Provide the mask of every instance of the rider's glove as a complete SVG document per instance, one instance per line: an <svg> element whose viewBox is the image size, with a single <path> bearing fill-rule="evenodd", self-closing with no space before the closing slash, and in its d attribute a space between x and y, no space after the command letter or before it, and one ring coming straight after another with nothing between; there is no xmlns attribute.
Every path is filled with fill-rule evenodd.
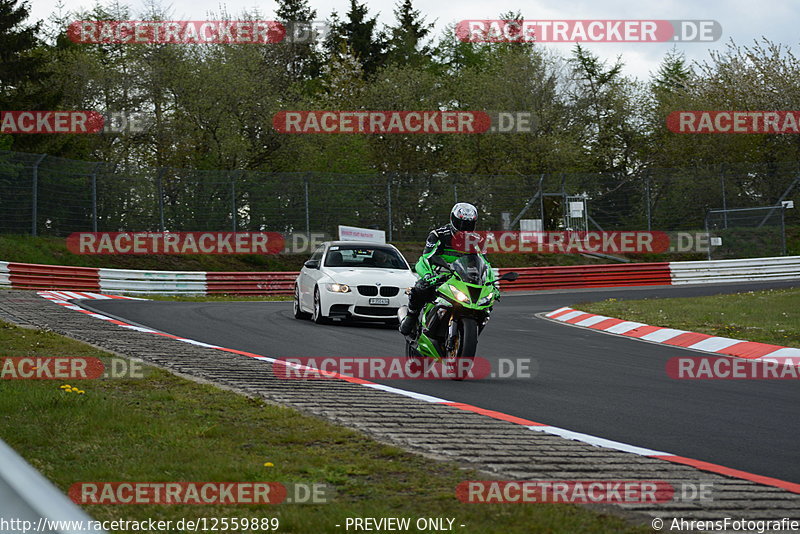
<svg viewBox="0 0 800 534"><path fill-rule="evenodd" d="M432 286L437 284L441 275L442 274L436 273L428 273L423 276L422 280L424 284L428 287Z"/></svg>

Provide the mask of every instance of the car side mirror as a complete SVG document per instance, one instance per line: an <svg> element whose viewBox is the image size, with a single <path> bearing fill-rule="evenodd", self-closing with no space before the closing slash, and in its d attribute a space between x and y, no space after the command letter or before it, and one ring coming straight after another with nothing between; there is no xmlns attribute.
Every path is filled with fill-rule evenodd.
<svg viewBox="0 0 800 534"><path fill-rule="evenodd" d="M508 272L499 277L499 280L512 281L514 281L518 279L519 275L517 272Z"/></svg>
<svg viewBox="0 0 800 534"><path fill-rule="evenodd" d="M319 269L320 265L320 261L318 260L306 260L308 261L304 262L304 266L310 269Z"/></svg>

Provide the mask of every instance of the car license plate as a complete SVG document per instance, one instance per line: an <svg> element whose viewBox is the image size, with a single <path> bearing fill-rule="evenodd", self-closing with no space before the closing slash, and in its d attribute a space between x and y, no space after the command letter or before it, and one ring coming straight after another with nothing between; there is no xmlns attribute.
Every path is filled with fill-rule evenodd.
<svg viewBox="0 0 800 534"><path fill-rule="evenodd" d="M370 298L369 300L369 304L372 305L389 305L389 299L387 298Z"/></svg>

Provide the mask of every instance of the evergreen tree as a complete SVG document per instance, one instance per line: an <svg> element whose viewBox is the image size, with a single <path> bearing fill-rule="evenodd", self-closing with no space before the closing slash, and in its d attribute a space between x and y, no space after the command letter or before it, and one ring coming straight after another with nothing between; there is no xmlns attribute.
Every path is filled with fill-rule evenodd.
<svg viewBox="0 0 800 534"><path fill-rule="evenodd" d="M653 81L654 89L657 93L671 93L686 88L691 74L691 69L687 66L684 54L673 48L664 58Z"/></svg>
<svg viewBox="0 0 800 534"><path fill-rule="evenodd" d="M39 43L36 36L39 29L40 23L29 25L24 24L29 14L28 2L22 2L19 6L17 0L0 0L0 107L5 110L13 109L17 106L35 104L27 98L26 86L37 79L40 70L43 64L43 58L33 53Z"/></svg>
<svg viewBox="0 0 800 534"><path fill-rule="evenodd" d="M326 44L329 54L334 55L339 55L347 51L355 56L361 64L366 76L373 75L385 62L387 45L384 33L377 30L377 17L368 18L368 7L364 4L359 4L357 0L350 0L350 8L346 15L346 21L339 21L335 11L332 15L331 20L332 25L330 38Z"/></svg>
<svg viewBox="0 0 800 534"><path fill-rule="evenodd" d="M412 0L403 0L398 5L394 13L396 18L396 25L389 28L388 61L397 64L404 64L412 66L419 66L427 64L431 59L431 48L424 41L431 31L433 24L427 22L418 10L413 9Z"/></svg>
<svg viewBox="0 0 800 534"><path fill-rule="evenodd" d="M307 0L277 0L278 6L276 13L278 21L284 24L287 32L283 45L290 77L294 81L312 79L319 75L321 66L321 58L317 45L317 41L320 36L315 33L316 29L314 25L317 12L310 7Z"/></svg>

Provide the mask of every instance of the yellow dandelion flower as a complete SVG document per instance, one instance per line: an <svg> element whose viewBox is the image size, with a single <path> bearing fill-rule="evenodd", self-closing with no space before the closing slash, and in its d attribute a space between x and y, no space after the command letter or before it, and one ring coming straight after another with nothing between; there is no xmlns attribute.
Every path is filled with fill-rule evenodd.
<svg viewBox="0 0 800 534"><path fill-rule="evenodd" d="M265 467L272 467L275 465L271 462L267 462L263 464Z"/></svg>

